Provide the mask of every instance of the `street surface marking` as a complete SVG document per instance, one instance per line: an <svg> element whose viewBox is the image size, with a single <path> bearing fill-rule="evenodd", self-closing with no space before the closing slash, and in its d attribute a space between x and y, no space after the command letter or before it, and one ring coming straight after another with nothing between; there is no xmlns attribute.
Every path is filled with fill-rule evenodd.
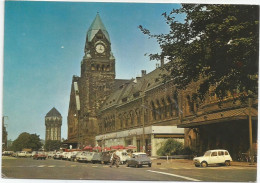
<svg viewBox="0 0 260 183"><path fill-rule="evenodd" d="M40 167L44 167L46 165L39 165L41 166L37 166Z"/></svg>
<svg viewBox="0 0 260 183"><path fill-rule="evenodd" d="M155 171L149 170L146 171L162 174L172 176L177 177L188 180L193 181L200 181L202 180L195 179L188 177L175 174L168 173L164 172Z"/></svg>
<svg viewBox="0 0 260 183"><path fill-rule="evenodd" d="M51 166L47 166L50 167L56 167L53 165L49 165Z"/></svg>

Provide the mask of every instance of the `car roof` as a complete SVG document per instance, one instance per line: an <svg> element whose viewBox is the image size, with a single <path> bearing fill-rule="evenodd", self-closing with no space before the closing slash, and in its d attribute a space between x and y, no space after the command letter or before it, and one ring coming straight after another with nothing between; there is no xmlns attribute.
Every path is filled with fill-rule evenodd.
<svg viewBox="0 0 260 183"><path fill-rule="evenodd" d="M146 155L146 153L140 152L137 152L133 153L133 155Z"/></svg>
<svg viewBox="0 0 260 183"><path fill-rule="evenodd" d="M213 150L207 150L210 151L228 151L224 149L215 149Z"/></svg>

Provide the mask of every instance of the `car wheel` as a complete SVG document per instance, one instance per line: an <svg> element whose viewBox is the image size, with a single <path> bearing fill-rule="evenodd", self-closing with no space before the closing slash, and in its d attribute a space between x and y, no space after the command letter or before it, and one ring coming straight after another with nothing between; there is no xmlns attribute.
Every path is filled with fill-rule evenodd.
<svg viewBox="0 0 260 183"><path fill-rule="evenodd" d="M231 164L230 161L225 161L225 165L228 166L232 165Z"/></svg>
<svg viewBox="0 0 260 183"><path fill-rule="evenodd" d="M200 165L195 164L195 167L199 167Z"/></svg>
<svg viewBox="0 0 260 183"><path fill-rule="evenodd" d="M151 163L149 163L148 166L151 167Z"/></svg>
<svg viewBox="0 0 260 183"><path fill-rule="evenodd" d="M127 161L126 163L126 167L129 167L129 163Z"/></svg>
<svg viewBox="0 0 260 183"><path fill-rule="evenodd" d="M139 166L140 165L136 164L136 168L139 168Z"/></svg>
<svg viewBox="0 0 260 183"><path fill-rule="evenodd" d="M207 162L204 161L201 163L201 167L207 167L208 166Z"/></svg>

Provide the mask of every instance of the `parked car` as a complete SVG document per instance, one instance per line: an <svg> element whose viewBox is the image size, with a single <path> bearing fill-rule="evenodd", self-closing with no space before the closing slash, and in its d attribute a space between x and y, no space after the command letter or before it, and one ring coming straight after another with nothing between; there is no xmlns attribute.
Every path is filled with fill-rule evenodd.
<svg viewBox="0 0 260 183"><path fill-rule="evenodd" d="M26 151L20 151L22 152L18 152L17 157L31 157L32 155L32 154Z"/></svg>
<svg viewBox="0 0 260 183"><path fill-rule="evenodd" d="M90 161L94 164L97 163L101 163L101 157L102 153L100 152L94 152L93 155L92 161Z"/></svg>
<svg viewBox="0 0 260 183"><path fill-rule="evenodd" d="M105 164L110 163L111 157L111 153L108 151L104 152L102 152L101 155L101 164Z"/></svg>
<svg viewBox="0 0 260 183"><path fill-rule="evenodd" d="M73 151L71 156L69 160L73 161L77 161L76 156L77 158L77 154L78 155L82 152L80 151Z"/></svg>
<svg viewBox="0 0 260 183"><path fill-rule="evenodd" d="M84 152L80 152L76 157L77 161L80 162L86 162L87 160L86 155L87 157L87 152L83 151Z"/></svg>
<svg viewBox="0 0 260 183"><path fill-rule="evenodd" d="M2 156L12 156L14 152L12 151L4 151L2 154Z"/></svg>
<svg viewBox="0 0 260 183"><path fill-rule="evenodd" d="M38 159L42 160L46 160L47 157L44 152L36 152L38 153L34 154L33 159L40 160Z"/></svg>
<svg viewBox="0 0 260 183"><path fill-rule="evenodd" d="M130 156L130 158L126 160L126 165L127 167L132 166L136 166L134 167L138 168L144 165L149 165L147 166L151 167L152 163L150 158L148 157L146 153L138 152L135 153L133 153L131 158Z"/></svg>
<svg viewBox="0 0 260 183"><path fill-rule="evenodd" d="M18 152L14 152L12 155L12 157L17 157L17 156L19 152L17 151Z"/></svg>
<svg viewBox="0 0 260 183"><path fill-rule="evenodd" d="M62 161L63 160L67 160L67 156L68 152L63 152L61 156Z"/></svg>
<svg viewBox="0 0 260 183"><path fill-rule="evenodd" d="M210 150L205 152L204 156L194 158L193 161L196 167L200 167L199 166L203 167L207 167L208 165L215 164L223 164L230 167L232 159L228 151L226 150L221 149L217 149L215 150Z"/></svg>
<svg viewBox="0 0 260 183"><path fill-rule="evenodd" d="M57 151L53 157L55 159L61 159L62 157L62 153L58 151L58 153Z"/></svg>
<svg viewBox="0 0 260 183"><path fill-rule="evenodd" d="M55 154L55 152L51 151L49 152L47 152L47 157L49 158L53 158Z"/></svg>
<svg viewBox="0 0 260 183"><path fill-rule="evenodd" d="M96 153L93 152L86 152L86 161L84 162L92 162L94 154Z"/></svg>

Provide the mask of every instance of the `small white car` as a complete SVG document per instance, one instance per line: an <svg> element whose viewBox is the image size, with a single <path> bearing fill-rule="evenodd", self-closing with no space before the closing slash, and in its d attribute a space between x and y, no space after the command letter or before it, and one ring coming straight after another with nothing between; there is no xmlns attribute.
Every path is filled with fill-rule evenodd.
<svg viewBox="0 0 260 183"><path fill-rule="evenodd" d="M197 157L193 159L193 161L196 167L200 167L199 166L203 167L207 167L208 165L215 164L225 164L226 166L230 166L231 164L232 159L228 151L226 150L221 149L217 149L215 150L210 150L205 152L204 156L200 157Z"/></svg>
<svg viewBox="0 0 260 183"><path fill-rule="evenodd" d="M18 153L17 156L18 157L31 157L32 155L32 154L26 151L22 151Z"/></svg>

